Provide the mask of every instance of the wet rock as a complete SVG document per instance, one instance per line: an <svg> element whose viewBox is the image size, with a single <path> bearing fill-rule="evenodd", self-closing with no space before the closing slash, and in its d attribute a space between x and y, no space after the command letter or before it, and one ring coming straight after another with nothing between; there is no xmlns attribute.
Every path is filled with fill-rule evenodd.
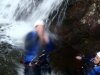
<svg viewBox="0 0 100 75"><path fill-rule="evenodd" d="M78 64L73 64L78 62L79 61L75 61L74 63L72 63L73 61L69 59L74 59L75 55L77 55L78 51L81 55L82 54L86 56L94 56L94 54L98 51L100 51L100 30L99 32L100 28L100 1L98 0L74 0L76 1L71 1L68 6L66 13L66 17L63 22L63 23L60 28L60 31L58 27L58 35L59 35L61 44L58 44L60 45L56 47L60 47L57 52L53 53L55 54L54 57L54 63L53 63L57 68L61 70L65 70L69 68L69 67L75 69L74 70L70 70L75 73L77 72L74 72L75 71L78 69L79 71L79 69L75 67L76 66L79 66L79 64ZM70 52L74 52L74 53L72 56ZM70 57L73 56L73 58L68 58L66 57ZM68 56L66 55L70 54L70 56ZM82 75L80 74L76 74L77 75ZM70 75L76 75L74 74L72 74ZM62 50L61 51L61 52L58 51ZM69 52L68 54L66 53ZM75 65L74 67L73 65L74 65ZM71 48L73 49L70 49ZM80 64L81 65L81 62Z"/></svg>

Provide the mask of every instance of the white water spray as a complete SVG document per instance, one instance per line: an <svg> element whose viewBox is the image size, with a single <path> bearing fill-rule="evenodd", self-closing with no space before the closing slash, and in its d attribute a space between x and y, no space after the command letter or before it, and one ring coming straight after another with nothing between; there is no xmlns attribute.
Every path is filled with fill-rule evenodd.
<svg viewBox="0 0 100 75"><path fill-rule="evenodd" d="M53 13L53 11L58 10L61 5L63 1L64 0L1 0L0 5L0 11L1 9L0 14L0 41L8 42L9 43L15 46L23 46L23 40L25 39L23 39L26 34L32 30L33 30L33 26L36 20L37 21L39 19L48 20L49 15Z"/></svg>
<svg viewBox="0 0 100 75"><path fill-rule="evenodd" d="M34 24L38 19L41 19L46 20L51 22L48 17L55 11L57 11L57 15L58 14L59 8L62 4L62 2L65 0L0 0L0 42L3 42L1 41L9 43L12 45L19 47L23 47L24 42L24 38L27 33L33 30ZM18 64L19 66L17 70L18 71L18 75L24 75L24 66L19 64ZM57 74L56 74L53 72L52 71L52 75L59 75ZM61 10L61 14L63 11L64 10ZM68 0L67 1L68 3ZM53 18L54 20L54 17Z"/></svg>

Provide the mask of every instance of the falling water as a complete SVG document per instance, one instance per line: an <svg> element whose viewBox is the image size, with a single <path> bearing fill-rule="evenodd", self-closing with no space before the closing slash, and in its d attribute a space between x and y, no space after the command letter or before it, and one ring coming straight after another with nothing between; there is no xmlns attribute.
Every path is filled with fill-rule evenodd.
<svg viewBox="0 0 100 75"><path fill-rule="evenodd" d="M42 19L48 21L52 21L48 19L50 18L48 18L50 14L51 14L55 11L58 11L60 6L62 5L63 1L64 0L1 0L0 5L0 11L1 9L0 14L0 41L2 41L7 42L15 46L22 46L23 44L23 39L26 34L30 31L33 30L33 26L35 21L39 19ZM69 1L67 0L66 0L67 2Z"/></svg>
<svg viewBox="0 0 100 75"><path fill-rule="evenodd" d="M2 42L6 42L12 45L19 47L23 47L23 44L24 38L26 34L34 29L33 26L36 20L37 21L38 19L42 19L50 23L47 25L51 25L50 24L58 14L58 19L57 23L60 24L63 19L64 15L65 17L65 13L67 6L68 0L0 0L0 43ZM23 71L24 67L19 65L20 66L17 71L18 71L19 75L23 75ZM53 14L54 11L56 11L56 15L55 13L54 16L50 19L49 20L49 16ZM60 9L60 8L63 3L63 8ZM51 75L55 75L54 73Z"/></svg>

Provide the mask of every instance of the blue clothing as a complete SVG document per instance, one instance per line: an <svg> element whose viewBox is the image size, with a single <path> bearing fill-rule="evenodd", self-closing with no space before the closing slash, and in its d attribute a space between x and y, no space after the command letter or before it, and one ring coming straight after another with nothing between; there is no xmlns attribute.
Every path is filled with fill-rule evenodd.
<svg viewBox="0 0 100 75"><path fill-rule="evenodd" d="M40 51L43 49L45 49L47 53L53 50L53 44L52 41L49 39L49 43L46 45L45 48L42 48L39 41L39 38L35 36L37 36L37 33L36 32L32 32L30 33L26 36L27 38L26 39L30 39L26 41L31 41L29 42L30 44L28 45L28 47L26 47L27 51L24 58L24 62L27 63L37 60L37 58ZM33 37L34 39L32 39ZM33 41L33 40L35 40ZM27 42L26 42L27 43ZM31 42L31 43L30 42Z"/></svg>
<svg viewBox="0 0 100 75"><path fill-rule="evenodd" d="M100 66L95 66L95 68L94 66L92 70L90 70L90 72L86 75L100 75Z"/></svg>
<svg viewBox="0 0 100 75"><path fill-rule="evenodd" d="M48 53L52 52L55 48L54 44L51 38L49 38L49 41L45 48L45 49L47 52Z"/></svg>
<svg viewBox="0 0 100 75"><path fill-rule="evenodd" d="M93 59L95 58L91 57L85 57L87 58L83 58L84 64L84 75L100 75L100 66L96 66L94 67ZM92 68L91 69L91 67L92 67Z"/></svg>
<svg viewBox="0 0 100 75"><path fill-rule="evenodd" d="M36 60L37 54L39 51L41 47L40 48L40 44L36 36L37 36L37 33L35 32L31 32L26 36L25 43L26 53L24 58L24 62L27 63L31 62L32 60Z"/></svg>

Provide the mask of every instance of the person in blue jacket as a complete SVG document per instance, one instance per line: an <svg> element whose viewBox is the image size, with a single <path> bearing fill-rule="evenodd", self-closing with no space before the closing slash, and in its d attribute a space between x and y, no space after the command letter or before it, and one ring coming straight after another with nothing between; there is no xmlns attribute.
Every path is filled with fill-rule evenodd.
<svg viewBox="0 0 100 75"><path fill-rule="evenodd" d="M100 75L100 52L97 52L96 57L95 55L94 61L93 61L95 65L94 66L88 73L87 75Z"/></svg>
<svg viewBox="0 0 100 75"><path fill-rule="evenodd" d="M96 56L91 58L79 56L74 57L76 58L76 59L84 61L84 65L83 63L84 67L83 65L84 73L83 75L100 75L100 52L97 52Z"/></svg>
<svg viewBox="0 0 100 75"><path fill-rule="evenodd" d="M32 75L33 69L34 71L34 75L41 75L41 67L43 69L48 67L50 73L50 66L49 68L48 61L48 56L49 58L48 53L54 49L54 46L52 40L49 36L47 32L45 30L45 24L42 20L38 20L35 24L34 27L35 25L35 30L27 34L25 41L25 46L26 52L24 57L25 71L25 75ZM32 71L30 73L30 67ZM47 67L42 66L44 65ZM46 66L47 64L48 66Z"/></svg>

